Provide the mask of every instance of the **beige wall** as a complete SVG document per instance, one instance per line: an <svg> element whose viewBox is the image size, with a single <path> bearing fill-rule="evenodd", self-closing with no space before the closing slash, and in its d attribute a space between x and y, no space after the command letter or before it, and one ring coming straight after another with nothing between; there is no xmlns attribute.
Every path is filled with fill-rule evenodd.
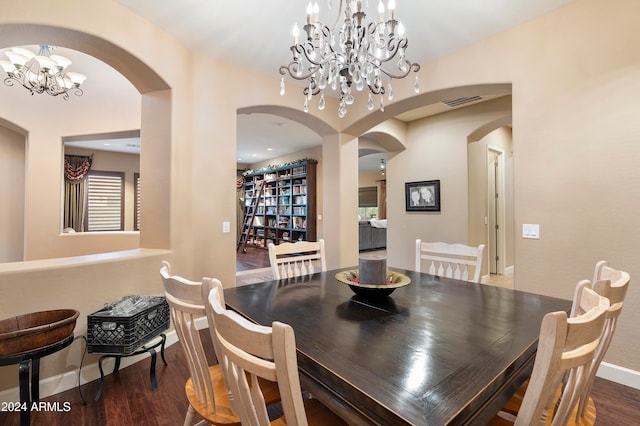
<svg viewBox="0 0 640 426"><path fill-rule="evenodd" d="M595 261L608 258L613 266L639 276L640 202L633 196L640 185L639 121L640 51L637 47L639 3L635 0L579 0L542 17L424 65L420 71L422 94L414 97L409 80L394 85L395 101L373 115L359 99L341 123L330 100L324 112L301 113L299 93L277 96L278 79L254 75L189 51L163 31L110 0L94 0L90 9L81 0L71 0L55 5L43 0L30 0L4 5L0 23L0 47L28 43L24 32L3 24L15 23L66 28L60 33L44 26L44 33L102 58L126 74L143 95L142 106L137 106L112 130L142 128L143 228L140 237L142 247L170 248L176 272L195 280L204 275L217 275L227 287L234 284L235 233L222 234L221 222L235 220L236 110L256 105L276 107L274 111L316 128L323 138L323 237L334 249L328 254L331 267L357 263L357 148L357 136L391 116L435 98L441 92L458 93L471 84L488 88L512 84L514 197L515 235L524 222L541 224L541 240L515 239L515 282L518 289L570 299L576 281L590 277ZM410 267L411 249L406 244L416 233L449 240L467 238L466 138L477 127L494 119L502 110L479 111L474 117L453 113L450 117L426 119L406 126L407 149L388 156L389 265ZM105 268L76 266L54 272L45 286L23 286L42 271L37 268L18 277L0 270L0 310L4 317L50 306L77 306L84 314L116 294L95 294L89 290L97 284L85 277L103 277L126 266L127 273L118 275L118 292L146 291L137 278L142 274L159 289L156 268L139 258L122 265L116 261ZM26 194L29 199L42 199L55 206L59 201L60 135L89 133L101 113L91 112L86 120L63 120L71 114L61 111L58 124L43 126L37 118L17 111L2 99L0 116L28 131ZM632 285L612 346L605 361L640 372L640 357L636 348L640 290ZM427 227L418 216L404 213L404 181L441 178L443 216L427 216L433 223ZM58 245L59 220L42 219L33 204L26 203L27 249L38 243L67 255L71 248ZM62 299L50 297L70 285L78 286L82 296ZM0 370L0 375L10 383L16 371ZM435 144L447 140L453 145L445 152ZM76 365L77 357L64 358L61 354L67 366ZM117 57L128 54L139 61L125 61ZM428 136L416 142L416 133ZM445 235L436 225L452 231ZM84 276L81 284L70 278ZM210 86L212 79L225 83ZM442 164L452 161L446 171ZM73 37L76 30L84 37Z"/></svg>
<svg viewBox="0 0 640 426"><path fill-rule="evenodd" d="M24 194L25 176L25 159L26 141L24 136L18 133L0 125L0 199L2 199L0 210L0 253L0 262L14 262L23 260L24 222L24 208L25 198Z"/></svg>

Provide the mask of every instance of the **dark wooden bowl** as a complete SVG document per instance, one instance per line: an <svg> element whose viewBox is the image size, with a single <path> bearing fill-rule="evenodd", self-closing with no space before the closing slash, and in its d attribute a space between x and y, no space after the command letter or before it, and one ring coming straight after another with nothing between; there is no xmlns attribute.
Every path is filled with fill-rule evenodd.
<svg viewBox="0 0 640 426"><path fill-rule="evenodd" d="M36 349L43 348L63 340L72 334L79 314L78 310L66 309L30 313L10 318L0 321L0 357L8 357L23 354Z"/></svg>
<svg viewBox="0 0 640 426"><path fill-rule="evenodd" d="M337 273L335 276L338 281L348 285L353 292L358 296L364 299L375 299L384 298L388 296L396 289L407 285L411 282L410 278L405 275L392 271L387 271L387 282L380 284L372 284L360 283L358 279L359 274L357 270L348 270Z"/></svg>

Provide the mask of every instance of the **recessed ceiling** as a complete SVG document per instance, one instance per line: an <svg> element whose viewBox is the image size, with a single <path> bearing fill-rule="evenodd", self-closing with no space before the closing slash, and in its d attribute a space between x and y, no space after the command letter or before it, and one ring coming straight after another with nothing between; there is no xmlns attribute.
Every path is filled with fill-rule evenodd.
<svg viewBox="0 0 640 426"><path fill-rule="evenodd" d="M445 100L408 111L397 116L395 118L405 122L409 122L446 112L456 109L491 100L506 95L500 94L502 95L492 95L474 96L468 100L448 104L446 101L454 101L452 100Z"/></svg>
<svg viewBox="0 0 640 426"><path fill-rule="evenodd" d="M307 149L321 144L321 139L319 135L308 128L294 121L274 115L261 113L237 114L237 162L251 164L282 156L290 153Z"/></svg>
<svg viewBox="0 0 640 426"><path fill-rule="evenodd" d="M70 142L64 142L65 146L80 148L97 151L107 151L134 154L140 154L140 137L135 138L122 138L112 139L90 140Z"/></svg>

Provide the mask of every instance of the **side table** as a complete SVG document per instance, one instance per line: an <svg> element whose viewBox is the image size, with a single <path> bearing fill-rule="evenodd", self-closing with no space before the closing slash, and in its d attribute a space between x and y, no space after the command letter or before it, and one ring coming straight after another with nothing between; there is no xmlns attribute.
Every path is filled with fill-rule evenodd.
<svg viewBox="0 0 640 426"><path fill-rule="evenodd" d="M98 363L100 374L100 383L98 391L95 397L95 401L97 401L101 398L104 388L104 374L102 364L103 360L110 357L115 359L115 365L112 373L116 373L119 369L121 359L127 357L138 355L145 353L149 353L151 358L150 373L150 378L152 390L157 391L158 387L155 371L157 354L156 349L159 345L162 360L164 365L168 365L165 359L164 351L165 347L166 337L165 333L161 333L155 338L161 338L158 341L143 345L137 350L129 354L118 354L106 353L100 357Z"/></svg>
<svg viewBox="0 0 640 426"><path fill-rule="evenodd" d="M40 358L54 353L70 345L74 340L74 335L72 334L64 339L50 345L34 349L8 357L0 357L0 365L6 365L19 364L19 386L21 414L20 415L20 426L30 426L30 414L32 403L39 401L39 374ZM31 381L31 390L29 385Z"/></svg>

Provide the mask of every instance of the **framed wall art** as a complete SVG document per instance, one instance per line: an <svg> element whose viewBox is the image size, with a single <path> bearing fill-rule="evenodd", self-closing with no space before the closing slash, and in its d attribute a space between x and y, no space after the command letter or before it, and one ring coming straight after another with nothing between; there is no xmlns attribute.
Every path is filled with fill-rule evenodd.
<svg viewBox="0 0 640 426"><path fill-rule="evenodd" d="M440 180L430 180L432 181L409 182L405 183L405 189L406 211L440 211Z"/></svg>

